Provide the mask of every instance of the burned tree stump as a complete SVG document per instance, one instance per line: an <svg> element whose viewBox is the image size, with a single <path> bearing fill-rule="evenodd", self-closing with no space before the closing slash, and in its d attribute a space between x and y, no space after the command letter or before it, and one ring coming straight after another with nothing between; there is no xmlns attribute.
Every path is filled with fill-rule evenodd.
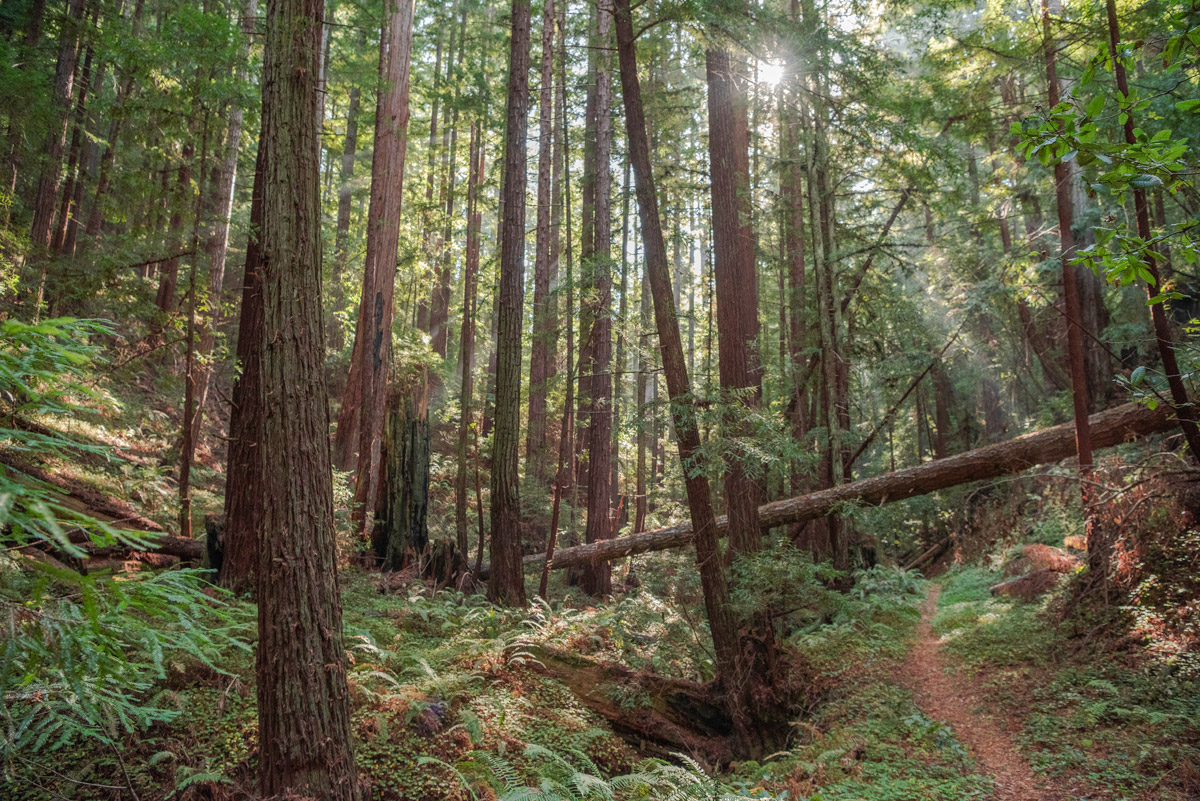
<svg viewBox="0 0 1200 801"><path fill-rule="evenodd" d="M389 393L388 406L381 446L381 476L379 496L377 500L373 536L373 548L383 571L395 571L405 568L412 560L424 558L428 547L427 511L430 474L430 428L427 406L410 395L394 390Z"/></svg>

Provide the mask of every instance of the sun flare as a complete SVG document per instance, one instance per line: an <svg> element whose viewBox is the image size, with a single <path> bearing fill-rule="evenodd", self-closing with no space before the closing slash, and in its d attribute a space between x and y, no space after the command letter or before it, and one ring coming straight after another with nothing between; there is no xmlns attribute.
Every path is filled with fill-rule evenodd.
<svg viewBox="0 0 1200 801"><path fill-rule="evenodd" d="M784 64L768 61L759 61L757 65L758 75L759 81L771 86L775 86L779 84L783 77L784 69Z"/></svg>

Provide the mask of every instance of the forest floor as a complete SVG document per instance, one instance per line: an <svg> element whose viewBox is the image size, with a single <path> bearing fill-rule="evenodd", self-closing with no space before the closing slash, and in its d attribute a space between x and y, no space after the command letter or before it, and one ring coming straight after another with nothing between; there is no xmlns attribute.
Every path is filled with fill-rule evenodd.
<svg viewBox="0 0 1200 801"><path fill-rule="evenodd" d="M718 770L701 757L673 780L703 794L794 801L1180 801L1200 797L1200 658L1167 662L1150 658L1151 644L1110 623L1111 634L1097 634L1102 620L1063 619L1054 606L1068 587L1031 603L989 594L1022 540L1060 548L1072 530L1068 513L1056 516L1041 507L1026 520L1005 521L1012 538L929 582L915 573L881 566L859 573L851 593L817 593L793 621L788 640L811 669L803 682L812 691L779 752ZM638 753L537 660L541 649L554 649L673 679L704 680L711 667L692 556L684 551L637 557L638 585L599 605L555 576L551 603L520 610L497 610L478 597L432 590L419 583L382 592L379 575L350 567L341 576L358 767L379 801L464 801L477 792L494 798L549 778L611 777L645 768ZM158 680L137 701L163 707L171 716L149 726L128 721L110 745L68 740L2 762L0 798L207 801L252 797L257 730L252 653L255 613L252 602L230 599L232 631L243 647L223 652L211 666L181 653L163 660ZM130 405L103 416L67 420L71 435L111 446L123 461L47 455L40 465L55 475L125 503L164 526L173 522L173 488L160 454L169 452L175 427ZM219 510L223 478L212 459L196 467L196 513ZM621 708L634 710L650 701L638 682L612 681L594 689ZM342 513L343 550L352 547ZM349 502L339 480L339 509Z"/></svg>

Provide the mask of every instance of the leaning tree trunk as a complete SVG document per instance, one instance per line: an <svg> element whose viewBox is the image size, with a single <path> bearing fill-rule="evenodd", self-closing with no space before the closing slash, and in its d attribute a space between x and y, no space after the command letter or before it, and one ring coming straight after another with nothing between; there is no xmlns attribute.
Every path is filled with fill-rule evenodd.
<svg viewBox="0 0 1200 801"><path fill-rule="evenodd" d="M1190 401L1175 354L1173 338L1163 302L1153 302L1162 292L1157 264L1154 256L1148 251L1145 256L1147 269L1151 278L1146 287L1156 342L1170 391L1173 406L1193 459L1200 462L1200 428L1196 411ZM1134 200L1137 231L1142 241L1150 243L1151 237L1148 207L1144 189L1134 189ZM1119 27L1114 0L1107 0L1106 7L1112 53L1116 53L1120 40ZM1129 90L1125 67L1121 59L1114 59L1114 68L1118 89L1122 97L1129 97ZM1126 142L1132 146L1136 143L1135 128L1131 108L1125 112L1124 134Z"/></svg>
<svg viewBox="0 0 1200 801"><path fill-rule="evenodd" d="M249 234L246 251L236 355L240 370L233 387L230 414L224 517L224 555L219 577L220 585L238 593L251 591L258 550L258 536L262 525L263 425L263 410L257 401L260 390L263 337L262 254L259 237L262 221L262 206L265 183L262 147L257 157L252 193Z"/></svg>
<svg viewBox="0 0 1200 801"><path fill-rule="evenodd" d="M641 98L630 0L615 0L615 22L629 156L634 172L648 278L651 286L657 327L681 462L691 465L700 450L699 428L672 293L670 274L653 176L645 118ZM715 653L718 678L725 680L738 675L739 654L736 622L732 611L728 584L722 564L716 522L707 481L701 470L685 470L685 485L695 538L696 556Z"/></svg>
<svg viewBox="0 0 1200 801"><path fill-rule="evenodd" d="M525 239L525 207L530 44L530 6L528 0L513 0L508 83L505 160L503 174L498 311L496 389L491 485L491 562L494 567L489 577L488 597L492 602L512 606L524 606L526 599L521 558L520 507L518 485L522 316Z"/></svg>
<svg viewBox="0 0 1200 801"><path fill-rule="evenodd" d="M317 79L323 14L323 0L268 0L263 75L262 149L263 189L261 234L263 317L262 379L256 399L263 415L263 453L262 516L257 571L258 628L257 665L259 790L263 797L309 797L332 801L355 801L359 796L354 757L337 569L322 320Z"/></svg>

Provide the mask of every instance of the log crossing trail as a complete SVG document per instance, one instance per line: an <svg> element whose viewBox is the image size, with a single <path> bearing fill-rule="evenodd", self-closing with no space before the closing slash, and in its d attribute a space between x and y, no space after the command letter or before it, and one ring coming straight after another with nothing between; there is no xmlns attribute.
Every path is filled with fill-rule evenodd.
<svg viewBox="0 0 1200 801"><path fill-rule="evenodd" d="M1043 776L1036 776L1026 759L1019 752L1004 720L983 715L976 710L984 702L976 680L959 674L947 673L939 639L932 629L932 621L936 613L940 586L934 583L922 608L922 617L915 646L904 663L897 677L899 683L913 692L916 703L925 714L950 726L958 740L966 746L977 762L979 772L992 778L996 785L991 801L1069 801L1081 797L1079 793L1060 786Z"/></svg>

